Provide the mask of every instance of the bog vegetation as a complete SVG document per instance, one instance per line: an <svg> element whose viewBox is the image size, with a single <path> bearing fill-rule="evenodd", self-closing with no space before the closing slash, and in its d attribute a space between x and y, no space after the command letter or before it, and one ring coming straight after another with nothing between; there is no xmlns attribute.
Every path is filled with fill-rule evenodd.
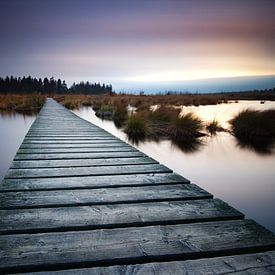
<svg viewBox="0 0 275 275"><path fill-rule="evenodd" d="M230 121L233 135L238 139L240 145L244 147L251 147L264 152L270 150L274 142L275 138L275 110L271 110L259 111L247 109L241 112Z"/></svg>
<svg viewBox="0 0 275 275"><path fill-rule="evenodd" d="M91 106L99 118L113 120L116 126L122 129L132 141L136 142L147 139L155 140L168 139L185 151L196 150L202 143L201 137L209 134L214 135L219 131L229 131L222 128L216 120L206 123L191 113L181 113L181 106L189 106L210 105L224 103L241 99L257 99L263 101L268 100L275 100L275 89L260 91L255 91L235 93L205 94L178 94L168 93L164 95L146 95L114 94L111 85L83 83L74 84L68 89L65 81L50 79L38 80L32 77L19 79L12 78L0 79L0 110L33 114L38 112L49 95L69 109L77 109L83 106ZM247 110L238 115L230 122L232 126L230 132L237 138L241 146L247 145L262 150L261 145L273 146L275 136L274 131L275 119L274 110L261 112L257 111ZM16 90L17 94L9 93Z"/></svg>

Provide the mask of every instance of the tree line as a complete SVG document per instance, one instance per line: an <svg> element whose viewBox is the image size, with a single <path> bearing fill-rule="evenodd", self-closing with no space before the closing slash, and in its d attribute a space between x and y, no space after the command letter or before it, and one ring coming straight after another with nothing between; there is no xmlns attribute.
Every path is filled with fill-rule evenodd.
<svg viewBox="0 0 275 275"><path fill-rule="evenodd" d="M47 77L43 79L32 78L31 76L19 78L11 76L4 78L0 77L0 93L3 94L11 93L20 94L37 93L48 94L52 93L59 94L104 94L112 92L112 85L108 85L97 83L83 82L77 83L73 83L73 85L68 88L65 80L58 79L56 80L52 77L48 79Z"/></svg>

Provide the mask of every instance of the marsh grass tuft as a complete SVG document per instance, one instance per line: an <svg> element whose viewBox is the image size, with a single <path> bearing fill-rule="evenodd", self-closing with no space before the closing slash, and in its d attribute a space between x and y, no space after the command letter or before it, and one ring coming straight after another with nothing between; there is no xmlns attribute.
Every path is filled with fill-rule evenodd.
<svg viewBox="0 0 275 275"><path fill-rule="evenodd" d="M151 112L151 116L150 118L152 121L157 123L160 122L168 123L175 120L179 117L180 110L178 107L177 109L173 107L169 106L161 105L156 110Z"/></svg>
<svg viewBox="0 0 275 275"><path fill-rule="evenodd" d="M187 114L177 118L171 125L168 129L168 134L172 140L181 141L179 140L186 139L190 139L200 137L204 135L201 131L203 130L203 125L202 121L198 117L191 113L187 113Z"/></svg>
<svg viewBox="0 0 275 275"><path fill-rule="evenodd" d="M128 113L127 104L121 101L116 101L115 100L114 105L113 119L116 126L116 127L121 128L124 124L128 117Z"/></svg>
<svg viewBox="0 0 275 275"><path fill-rule="evenodd" d="M241 112L237 115L230 121L232 133L237 139L239 143L242 147L251 147L260 152L269 152L274 144L275 134L275 110L271 110L259 111L247 109Z"/></svg>
<svg viewBox="0 0 275 275"><path fill-rule="evenodd" d="M126 122L126 124L124 130L128 137L131 141L136 142L143 141L146 137L148 133L148 126L145 119L141 115L137 114L134 114L130 116Z"/></svg>
<svg viewBox="0 0 275 275"><path fill-rule="evenodd" d="M226 131L219 123L215 118L214 120L206 124L206 129L210 134L211 135L216 135L217 131L218 132Z"/></svg>

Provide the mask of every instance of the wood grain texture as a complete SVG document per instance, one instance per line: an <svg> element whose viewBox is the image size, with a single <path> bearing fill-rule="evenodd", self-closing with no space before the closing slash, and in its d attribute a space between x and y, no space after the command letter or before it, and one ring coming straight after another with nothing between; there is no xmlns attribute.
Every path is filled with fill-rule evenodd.
<svg viewBox="0 0 275 275"><path fill-rule="evenodd" d="M0 210L0 234L33 233L54 231L56 232L61 231L80 230L124 227L143 226L158 224L165 224L186 223L219 220L239 219L243 218L243 214L218 199L202 199L204 200L184 201L168 201L160 202L138 203L89 206L67 207L52 208L30 209Z"/></svg>
<svg viewBox="0 0 275 275"><path fill-rule="evenodd" d="M148 186L172 184L185 183L183 184L189 183L189 180L177 174L173 173L151 173L149 174L118 175L100 176L95 177L91 176L58 178L53 179L51 178L43 178L21 179L4 179L0 187L0 192L13 191L43 190L47 190L78 189L94 189L98 188L119 187L126 186L130 187L135 186Z"/></svg>
<svg viewBox="0 0 275 275"><path fill-rule="evenodd" d="M71 275L75 274L80 275L107 275L120 274L118 275L126 274L167 275L179 275L196 274L200 275L209 274L231 274L240 275L246 274L271 275L275 274L275 251L266 251L268 252L229 256L194 260L163 262L155 262L146 264L126 265L119 265L107 267L99 267L80 269L63 270L52 272L49 274L64 275ZM48 272L37 272L36 275L48 275ZM31 273L26 273L24 274L28 275Z"/></svg>
<svg viewBox="0 0 275 275"><path fill-rule="evenodd" d="M275 236L251 220L237 220L233 221L209 222L189 224L124 228L112 229L106 229L86 231L77 231L54 233L40 233L32 235L25 234L13 235L4 235L0 236L0 271L20 271L39 270L77 267L90 266L102 264L113 264L140 263L154 260L185 259L195 258L205 256L223 256L229 253L237 253L265 249L274 249L275 245Z"/></svg>
<svg viewBox="0 0 275 275"><path fill-rule="evenodd" d="M138 151L129 151L121 152L117 151L111 152L107 151L100 152L78 153L80 152L70 153L46 154L16 154L14 160L48 160L69 159L88 159L117 158L122 157L120 158L131 157L139 157L146 156L142 153Z"/></svg>
<svg viewBox="0 0 275 275"><path fill-rule="evenodd" d="M173 172L168 168L159 164L154 164L146 165L145 163L140 165L133 165L111 166L79 167L53 168L36 168L22 169L18 168L14 169L10 169L7 173L5 177L6 179L19 178L37 178L60 177L65 177L74 176L78 177L85 176L115 175L120 174L120 175L135 174L158 173L162 173Z"/></svg>
<svg viewBox="0 0 275 275"><path fill-rule="evenodd" d="M88 159L84 160L80 159L70 160L47 160L25 161L13 161L11 165L10 169L21 168L19 169L28 168L50 168L73 167L77 167L100 166L114 166L127 165L158 164L154 159L147 157L136 157L134 158L127 158L95 159Z"/></svg>
<svg viewBox="0 0 275 275"><path fill-rule="evenodd" d="M23 149L19 149L17 153L18 154L48 154L69 153L83 153L104 152L120 152L137 151L136 149L126 144L122 146L117 147L119 146L108 147L102 146L101 148L95 147L91 147L71 148L41 148Z"/></svg>
<svg viewBox="0 0 275 275"><path fill-rule="evenodd" d="M0 193L0 209L19 209L30 208L53 207L87 205L94 205L116 203L131 203L172 200L191 200L205 198L212 198L212 195L195 185L191 184L170 184L168 185L158 185L153 188L150 186L110 188L91 189L69 190L43 191L8 192Z"/></svg>

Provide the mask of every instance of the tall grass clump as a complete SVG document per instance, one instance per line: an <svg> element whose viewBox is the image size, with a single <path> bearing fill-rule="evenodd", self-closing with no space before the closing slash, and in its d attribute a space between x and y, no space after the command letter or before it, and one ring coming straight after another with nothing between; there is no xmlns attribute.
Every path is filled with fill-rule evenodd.
<svg viewBox="0 0 275 275"><path fill-rule="evenodd" d="M203 136L205 135L201 132L203 129L203 123L198 117L191 113L187 113L173 121L169 128L166 130L168 130L167 134L173 143L182 150L186 152L192 152L198 149L198 147L202 144L200 140L198 138Z"/></svg>
<svg viewBox="0 0 275 275"><path fill-rule="evenodd" d="M114 107L113 118L114 122L117 127L122 127L123 123L124 124L128 117L128 112L127 105L125 103L121 102L114 102Z"/></svg>
<svg viewBox="0 0 275 275"><path fill-rule="evenodd" d="M261 151L268 151L272 146L274 142L275 136L275 110L271 110L259 111L247 109L241 112L234 117L230 122L233 135L237 138L241 145L246 146L251 146L255 149Z"/></svg>
<svg viewBox="0 0 275 275"><path fill-rule="evenodd" d="M206 129L210 134L211 135L216 135L217 132L225 131L225 130L219 123L215 118L214 120L206 124Z"/></svg>
<svg viewBox="0 0 275 275"><path fill-rule="evenodd" d="M161 105L161 106L156 109L156 110L152 112L151 117L152 121L157 122L164 122L168 123L172 121L177 119L179 115L180 111L180 109Z"/></svg>
<svg viewBox="0 0 275 275"><path fill-rule="evenodd" d="M198 117L191 113L187 113L187 114L177 118L168 129L168 133L172 140L178 140L190 138L195 138L203 136L201 132L202 129L203 131L203 125L202 121Z"/></svg>
<svg viewBox="0 0 275 275"><path fill-rule="evenodd" d="M135 142L141 141L145 139L148 131L148 127L145 118L138 114L134 114L130 116L126 122L124 130L127 135L129 139Z"/></svg>

